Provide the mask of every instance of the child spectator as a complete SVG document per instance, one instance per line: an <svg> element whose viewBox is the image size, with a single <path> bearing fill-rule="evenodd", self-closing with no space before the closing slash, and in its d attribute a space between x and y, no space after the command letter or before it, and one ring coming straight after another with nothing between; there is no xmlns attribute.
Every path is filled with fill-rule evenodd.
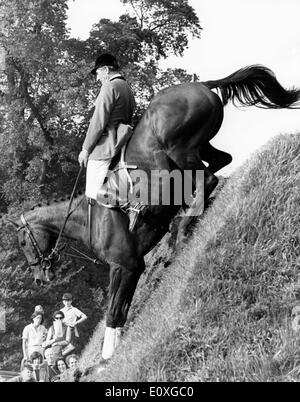
<svg viewBox="0 0 300 402"><path fill-rule="evenodd" d="M33 370L33 378L34 378L36 382L45 382L46 378L46 370L45 363L43 363L43 356L38 352L33 352L30 356L31 366L32 364Z"/></svg>
<svg viewBox="0 0 300 402"><path fill-rule="evenodd" d="M70 344L66 353L70 353L71 351L75 349L74 342L75 344L75 337L79 337L77 326L83 322L87 319L87 316L81 311L77 308L72 305L72 295L69 293L65 293L62 298L64 306L60 311L62 311L65 317L64 319L64 323L71 329L71 339Z"/></svg>

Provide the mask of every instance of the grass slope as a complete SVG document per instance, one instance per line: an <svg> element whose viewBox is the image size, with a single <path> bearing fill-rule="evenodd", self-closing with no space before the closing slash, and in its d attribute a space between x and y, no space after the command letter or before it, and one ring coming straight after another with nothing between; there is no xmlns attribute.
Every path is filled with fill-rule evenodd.
<svg viewBox="0 0 300 402"><path fill-rule="evenodd" d="M272 141L251 159L229 179L211 207L196 227L192 238L183 251L169 264L171 249L166 236L152 255L152 264L143 277L135 296L126 332L117 353L113 358L105 371L97 375L90 375L86 381L293 381L297 379L297 339L291 334L289 322L290 309L297 301L299 286L299 262L300 146L299 135L281 135ZM87 367L99 359L104 326L101 322L81 360L81 368ZM278 351L280 356L275 370L268 364Z"/></svg>

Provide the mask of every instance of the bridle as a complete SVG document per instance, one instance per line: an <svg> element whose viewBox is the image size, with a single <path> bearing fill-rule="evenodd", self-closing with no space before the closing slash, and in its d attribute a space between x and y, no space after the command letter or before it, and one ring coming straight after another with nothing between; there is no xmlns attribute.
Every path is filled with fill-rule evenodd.
<svg viewBox="0 0 300 402"><path fill-rule="evenodd" d="M50 252L48 256L44 255L34 235L33 231L25 217L22 213L20 218L23 225L18 228L17 231L20 231L21 229L25 229L27 233L35 256L35 260L29 264L30 267L35 266L39 264L45 272L46 279L49 281L49 272L53 267L53 263L59 262L61 258L61 252L66 248L66 243L60 246L61 239L68 219L75 210L71 211L71 207L73 200L75 192L83 166L81 166L71 195L69 204L67 212L65 218L54 247ZM79 258L83 258L96 264L102 263L98 258L92 258L87 255L73 246L69 246L71 249L79 254L80 256L64 252L65 254L73 257Z"/></svg>
<svg viewBox="0 0 300 402"><path fill-rule="evenodd" d="M26 219L23 213L20 218L23 225L24 226L21 226L17 229L18 233L21 229L25 229L27 233L35 256L35 260L28 265L31 267L40 264L42 268L45 272L46 278L49 279L49 270L51 269L53 260L56 255L57 257L56 263L57 262L58 262L60 258L60 254L54 253L54 248L47 257L43 254L34 235L33 231Z"/></svg>

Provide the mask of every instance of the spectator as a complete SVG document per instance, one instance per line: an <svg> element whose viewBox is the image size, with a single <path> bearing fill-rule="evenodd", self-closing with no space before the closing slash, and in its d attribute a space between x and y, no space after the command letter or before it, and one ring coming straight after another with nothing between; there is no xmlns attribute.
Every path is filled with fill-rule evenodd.
<svg viewBox="0 0 300 402"><path fill-rule="evenodd" d="M55 368L56 370L59 374L53 378L53 381L58 382L60 382L63 374L64 373L67 371L67 366L65 361L63 357L58 357L55 362Z"/></svg>
<svg viewBox="0 0 300 402"><path fill-rule="evenodd" d="M8 382L36 382L34 378L33 377L33 369L31 365L27 363L23 365L23 367L20 375L12 378L7 381Z"/></svg>
<svg viewBox="0 0 300 402"><path fill-rule="evenodd" d="M53 315L53 325L49 329L46 340L43 345L44 347L51 346L54 354L54 359L62 355L64 355L69 352L63 350L69 345L71 338L71 331L69 327L63 323L64 315L63 311L56 311Z"/></svg>
<svg viewBox="0 0 300 402"><path fill-rule="evenodd" d="M63 357L60 357L56 360L55 365L55 366L58 372L61 374L67 370L67 366L66 362Z"/></svg>
<svg viewBox="0 0 300 402"><path fill-rule="evenodd" d="M32 364L33 370L33 378L34 378L36 382L45 382L46 378L46 366L44 362L43 364L43 356L38 352L33 352L30 356L31 366Z"/></svg>
<svg viewBox="0 0 300 402"><path fill-rule="evenodd" d="M71 382L77 382L79 379L81 375L81 373L78 366L79 361L79 357L75 354L70 354L72 355L67 356L66 360L68 368L67 372L68 380Z"/></svg>
<svg viewBox="0 0 300 402"><path fill-rule="evenodd" d="M71 370L75 370L78 366L79 361L79 357L75 354L72 354L68 356L66 360L68 367Z"/></svg>
<svg viewBox="0 0 300 402"><path fill-rule="evenodd" d="M32 353L36 351L43 354L43 342L45 341L47 334L47 330L43 325L44 317L42 313L38 312L34 312L31 317L32 323L28 325L24 328L22 337L23 341L22 343L23 353L23 360L27 361Z"/></svg>
<svg viewBox="0 0 300 402"><path fill-rule="evenodd" d="M45 351L46 366L45 364L46 371L45 382L51 382L55 381L55 377L60 373L56 370L55 365L55 355L52 347L47 347Z"/></svg>
<svg viewBox="0 0 300 402"><path fill-rule="evenodd" d="M34 312L36 312L40 313L44 315L44 310L42 306L41 305L37 305L36 307L35 305L35 309Z"/></svg>
<svg viewBox="0 0 300 402"><path fill-rule="evenodd" d="M64 319L64 323L69 327L70 327L71 333L71 340L66 353L69 353L75 349L75 337L79 337L79 334L77 326L83 322L87 319L87 316L81 311L77 308L72 305L72 295L69 293L65 293L62 298L64 306L60 311L62 311L65 317Z"/></svg>

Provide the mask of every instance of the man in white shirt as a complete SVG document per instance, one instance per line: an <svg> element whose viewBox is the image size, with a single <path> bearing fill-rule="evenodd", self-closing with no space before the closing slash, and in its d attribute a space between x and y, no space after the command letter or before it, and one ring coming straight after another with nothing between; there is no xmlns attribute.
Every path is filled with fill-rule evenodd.
<svg viewBox="0 0 300 402"><path fill-rule="evenodd" d="M64 314L64 323L71 328L71 340L69 345L69 349L68 353L73 350L75 349L74 344L74 336L79 337L77 326L86 320L87 318L86 314L85 314L80 310L72 305L72 295L69 293L65 293L62 298L64 306L61 310Z"/></svg>

